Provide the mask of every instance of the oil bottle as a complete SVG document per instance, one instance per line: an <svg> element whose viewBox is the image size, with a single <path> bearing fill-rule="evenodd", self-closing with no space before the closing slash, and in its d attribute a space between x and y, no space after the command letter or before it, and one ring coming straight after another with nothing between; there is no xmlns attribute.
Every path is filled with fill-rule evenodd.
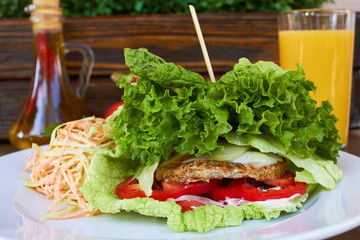
<svg viewBox="0 0 360 240"><path fill-rule="evenodd" d="M30 18L32 22L33 38L34 60L33 72L29 92L22 110L17 120L10 129L9 134L9 139L12 145L20 149L30 148L33 142L41 145L49 143L49 137L41 135L49 125L57 123L62 123L80 118L86 114L84 103L85 94L90 77L94 60L94 56L92 51L86 44L78 43L64 43L63 36L62 10L59 6L59 0L33 0L33 4L29 5L28 8L31 12ZM65 65L65 54L72 51L79 51L83 56L83 62L77 84L70 82Z"/></svg>

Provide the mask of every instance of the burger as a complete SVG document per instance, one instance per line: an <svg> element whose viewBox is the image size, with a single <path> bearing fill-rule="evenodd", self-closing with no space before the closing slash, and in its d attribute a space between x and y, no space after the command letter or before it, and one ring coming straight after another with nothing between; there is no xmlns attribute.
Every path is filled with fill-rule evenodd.
<svg viewBox="0 0 360 240"><path fill-rule="evenodd" d="M332 105L326 100L319 106L309 93L315 90L314 83L306 78L304 71L298 64L298 71L285 71L273 62L260 61L254 64L242 57L230 72L226 72L217 82L207 82L200 74L189 71L180 66L170 63L144 49L124 49L126 65L137 79L136 83L132 82L133 78L125 75L116 85L124 89L123 103L106 121L106 134L118 144L115 149L97 153L94 157L88 171L89 178L81 190L90 205L104 213L116 213L126 211L133 211L143 215L166 218L169 228L177 232L191 231L206 232L218 227L237 226L245 219L277 218L281 214L298 211L316 186L332 191L343 174L336 164L339 150L341 146L336 125L337 119L332 113Z"/></svg>

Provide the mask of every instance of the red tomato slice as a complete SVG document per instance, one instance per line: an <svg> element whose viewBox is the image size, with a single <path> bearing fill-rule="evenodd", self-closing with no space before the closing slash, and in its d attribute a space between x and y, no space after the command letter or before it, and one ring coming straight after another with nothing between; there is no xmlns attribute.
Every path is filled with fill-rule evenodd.
<svg viewBox="0 0 360 240"><path fill-rule="evenodd" d="M200 195L208 192L214 188L215 187L219 185L221 180L217 179L213 179L208 182L197 182L186 184L174 183L162 182L162 186L165 192L166 191L185 191L187 196L188 195Z"/></svg>
<svg viewBox="0 0 360 240"><path fill-rule="evenodd" d="M124 103L125 102L122 101L118 102L110 106L107 110L104 116L104 118L106 118L112 114L113 112L117 110L119 106L123 105Z"/></svg>
<svg viewBox="0 0 360 240"><path fill-rule="evenodd" d="M182 210L182 212L191 211L195 210L196 208L205 205L197 201L193 200L186 200L184 201L177 201L176 203L181 206Z"/></svg>
<svg viewBox="0 0 360 240"><path fill-rule="evenodd" d="M177 198L184 195L198 195L203 194L208 192L215 187L219 185L220 180L215 179L208 182L198 182L186 184L168 183L163 183L163 190L153 189L152 193L151 198L162 201L166 201L169 198ZM133 181L131 177L126 180L118 185L116 189L116 193L119 198L123 199L127 199L139 197L146 197L145 193L139 188L139 184Z"/></svg>
<svg viewBox="0 0 360 240"><path fill-rule="evenodd" d="M268 185L274 186L278 186L283 188L289 185L293 185L295 182L294 177L295 179L295 175L293 173L287 172L280 178L271 180L265 180L264 183Z"/></svg>
<svg viewBox="0 0 360 240"><path fill-rule="evenodd" d="M137 182L137 180L132 177L129 177L124 181L119 184L118 185L116 189L116 195L120 198L122 199L127 198L129 199L139 197L146 197L145 193L141 190L140 191L139 185Z"/></svg>
<svg viewBox="0 0 360 240"><path fill-rule="evenodd" d="M254 187L249 184L246 179L236 179L231 182L227 187L217 187L213 189L213 190L209 192L210 197L216 200L224 200L228 198L238 198L243 199L249 201L264 201L269 199L273 199L288 198L297 193L303 195L306 191L306 183L298 182L293 181L293 184L288 185L279 189L261 189L257 187Z"/></svg>

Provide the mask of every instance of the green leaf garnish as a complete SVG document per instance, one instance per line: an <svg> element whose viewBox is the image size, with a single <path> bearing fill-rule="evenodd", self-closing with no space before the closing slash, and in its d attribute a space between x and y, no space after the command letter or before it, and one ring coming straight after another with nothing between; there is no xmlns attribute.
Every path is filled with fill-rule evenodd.
<svg viewBox="0 0 360 240"><path fill-rule="evenodd" d="M41 136L47 137L51 137L51 135L54 129L60 125L63 124L58 122L56 123L51 124L45 128L44 132L41 133Z"/></svg>

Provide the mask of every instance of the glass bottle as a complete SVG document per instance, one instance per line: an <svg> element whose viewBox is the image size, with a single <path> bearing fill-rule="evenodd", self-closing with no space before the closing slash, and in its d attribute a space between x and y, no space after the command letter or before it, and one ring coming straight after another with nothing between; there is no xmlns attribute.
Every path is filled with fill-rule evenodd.
<svg viewBox="0 0 360 240"><path fill-rule="evenodd" d="M49 125L56 123L62 123L80 118L86 114L84 103L85 94L90 77L94 59L92 51L86 44L78 43L64 43L63 39L62 22L62 10L59 6L59 0L34 0L32 5L27 8L31 11L31 20L33 24L33 34L34 64L31 84L27 98L22 110L17 120L10 129L9 134L9 139L12 145L20 149L30 148L33 142L41 145L49 143L49 137L41 135ZM64 55L72 51L79 51L83 56L83 62L77 85L70 81L66 71Z"/></svg>

